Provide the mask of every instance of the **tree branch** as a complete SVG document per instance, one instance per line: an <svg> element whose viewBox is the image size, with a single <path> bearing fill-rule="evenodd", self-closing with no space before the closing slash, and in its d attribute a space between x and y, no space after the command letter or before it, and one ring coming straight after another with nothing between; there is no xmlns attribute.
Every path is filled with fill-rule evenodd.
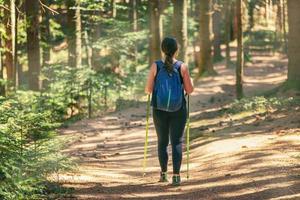
<svg viewBox="0 0 300 200"><path fill-rule="evenodd" d="M0 8L2 8L8 11L10 11L10 9L3 5L0 5Z"/></svg>
<svg viewBox="0 0 300 200"><path fill-rule="evenodd" d="M39 0L39 2L41 5L44 12L45 12L45 8L49 10L53 15L56 14L60 14L58 12L48 6L41 2L43 1Z"/></svg>

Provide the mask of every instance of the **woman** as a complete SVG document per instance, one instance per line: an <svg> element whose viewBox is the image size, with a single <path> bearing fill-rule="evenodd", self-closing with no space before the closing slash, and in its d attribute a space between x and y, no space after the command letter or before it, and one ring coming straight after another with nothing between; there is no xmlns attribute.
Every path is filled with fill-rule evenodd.
<svg viewBox="0 0 300 200"><path fill-rule="evenodd" d="M171 139L172 151L173 168L172 185L179 186L181 182L180 175L180 170L182 159L182 143L186 121L187 119L186 101L184 95L184 91L188 94L192 93L194 88L189 73L187 65L181 61L176 60L176 56L178 55L178 44L175 38L167 37L162 40L161 49L163 53L163 59L155 61L151 66L151 67L145 89L146 94L152 94L151 104L153 108L153 118L158 140L158 156L161 169L160 176L160 182L168 182L167 176L168 156L167 148L169 143L169 138ZM176 92L178 87L182 92Z"/></svg>

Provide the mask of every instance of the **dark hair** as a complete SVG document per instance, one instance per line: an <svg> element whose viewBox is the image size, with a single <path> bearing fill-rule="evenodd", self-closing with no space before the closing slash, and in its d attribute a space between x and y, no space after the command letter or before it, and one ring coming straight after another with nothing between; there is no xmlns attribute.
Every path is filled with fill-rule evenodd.
<svg viewBox="0 0 300 200"><path fill-rule="evenodd" d="M165 56L165 61L164 63L167 70L170 74L173 70L173 56L178 49L178 44L175 38L171 37L165 37L162 42L161 44L161 48L163 52L164 52L166 57Z"/></svg>

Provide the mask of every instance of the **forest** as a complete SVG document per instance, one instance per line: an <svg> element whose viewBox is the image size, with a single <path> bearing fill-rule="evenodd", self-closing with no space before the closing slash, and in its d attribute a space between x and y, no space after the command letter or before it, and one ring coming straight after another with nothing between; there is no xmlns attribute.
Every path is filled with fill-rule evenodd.
<svg viewBox="0 0 300 200"><path fill-rule="evenodd" d="M300 199L299 157L300 135L300 0L294 0L4 0L0 0L0 199L8 200L25 199L222 199ZM190 179L184 179L180 190L156 182L159 167L157 159L155 129L151 118L149 128L149 144L147 148L147 175L143 177L143 166L145 137L147 96L144 92L145 81L152 63L162 58L161 43L165 36L175 37L179 45L178 59L186 63L194 84L194 92L190 96L190 137L184 139L184 149L188 147L189 162L185 152L182 167L182 175L189 171L185 164L189 163Z"/></svg>

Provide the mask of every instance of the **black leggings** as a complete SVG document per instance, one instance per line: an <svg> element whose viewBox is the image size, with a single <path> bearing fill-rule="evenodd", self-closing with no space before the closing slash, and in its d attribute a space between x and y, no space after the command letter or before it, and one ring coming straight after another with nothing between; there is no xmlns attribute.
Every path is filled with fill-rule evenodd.
<svg viewBox="0 0 300 200"><path fill-rule="evenodd" d="M153 107L153 118L156 131L158 139L158 153L161 170L163 172L167 172L168 158L168 154L167 149L169 142L169 136L171 140L172 149L173 171L174 174L179 174L182 160L182 143L184 132L186 122L187 118L186 104L184 101L181 109L175 112L169 112L158 110Z"/></svg>

